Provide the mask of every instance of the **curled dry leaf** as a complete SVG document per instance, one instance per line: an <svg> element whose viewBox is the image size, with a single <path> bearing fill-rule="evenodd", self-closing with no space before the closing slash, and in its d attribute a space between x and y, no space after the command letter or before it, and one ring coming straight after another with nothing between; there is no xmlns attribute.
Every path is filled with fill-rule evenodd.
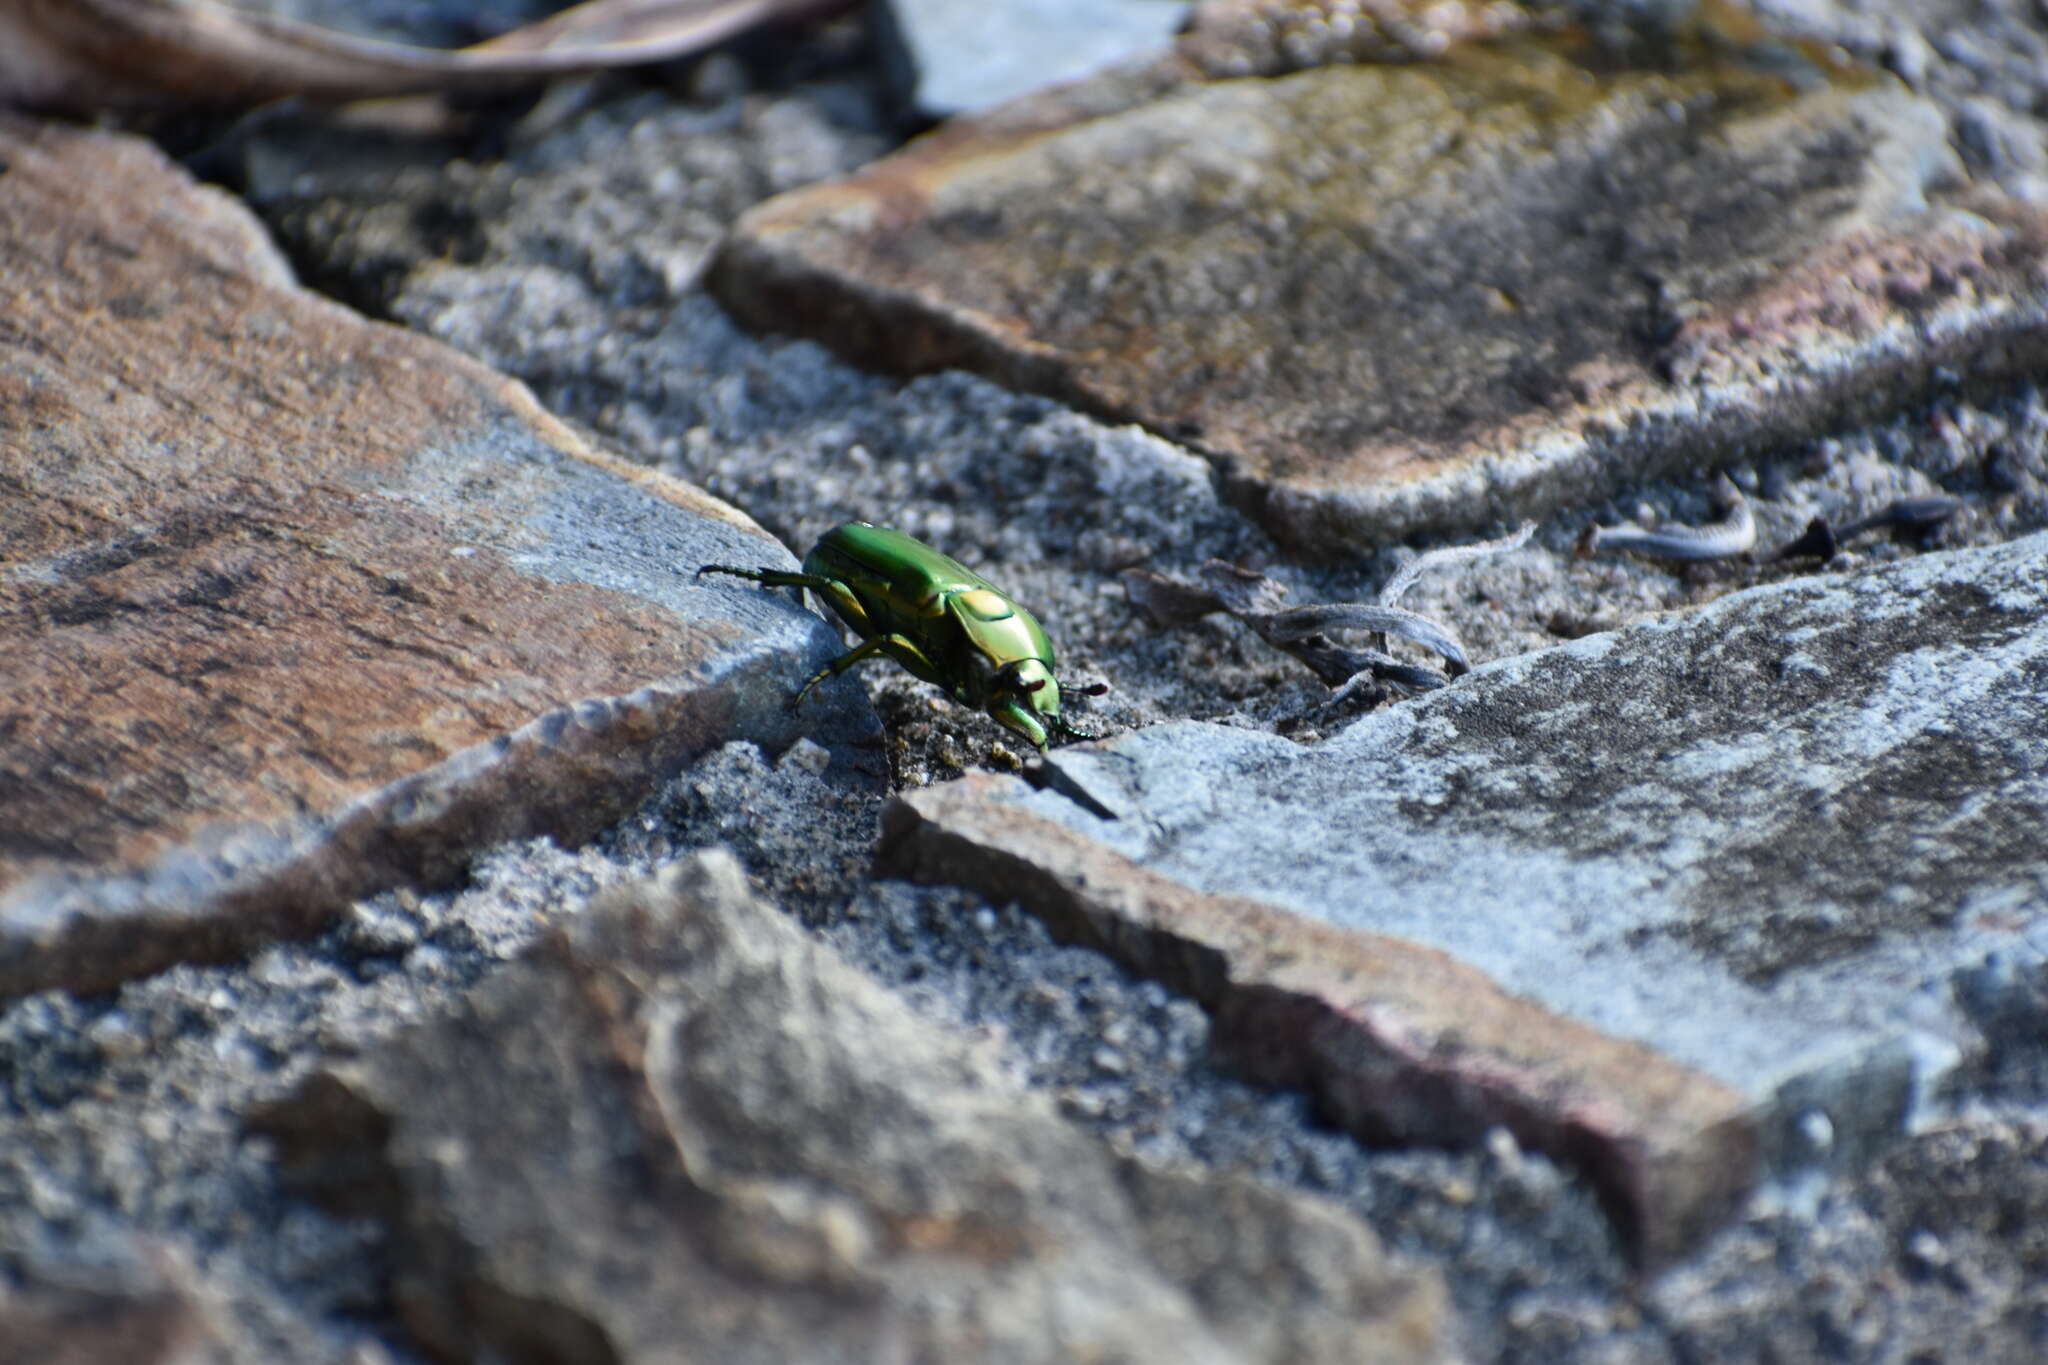
<svg viewBox="0 0 2048 1365"><path fill-rule="evenodd" d="M1129 598L1162 626L1182 626L1216 610L1225 612L1247 623L1266 643L1300 660L1327 685L1335 689L1363 676L1420 691L1442 686L1448 678L1432 669L1400 663L1380 649L1345 646L1323 632L1346 627L1400 633L1441 652L1451 661L1451 676L1466 670L1464 651L1450 631L1415 614L1360 604L1284 607L1285 586L1261 574L1211 559L1201 567L1202 584L1192 584L1145 569L1126 569L1121 576Z"/></svg>
<svg viewBox="0 0 2048 1365"><path fill-rule="evenodd" d="M1401 568L1386 584L1377 603L1286 605L1287 587L1261 573L1214 559L1201 566L1199 585L1144 569L1127 569L1121 576L1129 598L1162 626L1181 626L1220 610L1243 620L1270 645L1299 659L1337 692L1333 700L1342 700L1368 684L1391 683L1415 692L1438 687L1470 670L1469 659L1455 633L1441 622L1393 604L1425 571L1513 549L1525 544L1535 528L1532 523L1501 539L1427 552ZM1395 635L1421 645L1445 658L1444 672L1398 661L1381 649L1341 645L1330 636L1336 630L1368 631L1376 636Z"/></svg>
<svg viewBox="0 0 2048 1365"><path fill-rule="evenodd" d="M1674 526L1648 529L1632 525L1589 528L1581 542L1580 554L1589 555L1610 550L1624 550L1664 559L1695 562L1734 557L1748 552L1756 543L1757 529L1753 511L1740 490L1725 475L1716 477L1716 501L1728 510L1722 521L1700 527Z"/></svg>
<svg viewBox="0 0 2048 1365"><path fill-rule="evenodd" d="M245 12L214 0L0 0L0 104L83 113L111 109L249 106L287 97L333 102L439 91L494 88L536 78L663 60L698 51L774 17L810 17L845 6L842 0L595 0L474 47L451 52L359 37L292 20Z"/></svg>

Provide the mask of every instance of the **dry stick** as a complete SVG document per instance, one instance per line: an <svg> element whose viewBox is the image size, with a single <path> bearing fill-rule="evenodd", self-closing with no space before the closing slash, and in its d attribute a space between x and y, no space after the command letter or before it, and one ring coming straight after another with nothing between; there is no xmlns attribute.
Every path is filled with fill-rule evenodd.
<svg viewBox="0 0 2048 1365"><path fill-rule="evenodd" d="M1950 495L1939 494L1895 500L1876 512L1854 520L1835 530L1825 517L1813 516L1802 535L1779 549L1772 557L1776 561L1805 558L1827 561L1833 559L1844 542L1870 531L1885 527L1923 534L1930 531L1962 509L1964 500Z"/></svg>
<svg viewBox="0 0 2048 1365"><path fill-rule="evenodd" d="M1392 606L1427 571L1521 548L1534 535L1534 521L1523 523L1516 531L1497 539L1435 549L1420 554L1396 570L1379 592L1379 602L1385 606Z"/></svg>

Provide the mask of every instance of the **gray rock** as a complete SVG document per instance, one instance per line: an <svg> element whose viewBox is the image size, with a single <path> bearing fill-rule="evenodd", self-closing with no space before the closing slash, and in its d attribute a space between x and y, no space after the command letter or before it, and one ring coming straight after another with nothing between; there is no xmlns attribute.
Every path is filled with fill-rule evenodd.
<svg viewBox="0 0 2048 1365"><path fill-rule="evenodd" d="M986 1052L945 1037L750 895L731 857L713 853L602 899L472 995L461 1012L329 1069L254 1119L308 1184L392 1224L407 1325L438 1352L634 1362L943 1360L1428 1361L1449 1358L1440 1287L1385 1262L1365 1227L1318 1203L1246 1182L1162 1171L1113 1155L1000 1078Z"/></svg>
<svg viewBox="0 0 2048 1365"><path fill-rule="evenodd" d="M1183 0L1017 0L994 6L971 0L889 0L875 9L885 62L903 100L921 113L940 118L992 106L1040 87L1089 75L1104 66L1164 49L1192 7Z"/></svg>
<svg viewBox="0 0 2048 1365"><path fill-rule="evenodd" d="M1169 725L1055 753L1041 791L1017 779L983 778L951 807L943 790L906 798L932 832L1001 829L1006 811L1055 823L1189 888L1258 900L1326 924L1431 943L1482 969L1505 989L1715 1077L1749 1099L1777 1168L1856 1163L1927 1114L1934 1089L1983 1039L1952 993L1990 952L2038 962L2048 951L2039 909L2048 893L2048 863L2035 836L2048 814L2038 723L2048 691L2048 536L1996 548L1931 556L1890 569L1755 588L1684 616L1485 666L1446 691L1366 717L1319 748L1205 724ZM1026 895L1013 861L963 855L946 866L991 895ZM1314 937L1282 927L1196 967L1209 979ZM1111 905L1142 895L1096 878L1089 893ZM1612 1101L1625 1110L1648 1097L1624 1078ZM1103 940L1143 965L1112 924Z"/></svg>
<svg viewBox="0 0 2048 1365"><path fill-rule="evenodd" d="M1684 1252L1746 1194L1755 1172L1755 1136L1737 1092L1639 1045L1619 1041L1500 990L1481 973L1436 950L1400 938L1319 924L1261 900L1204 894L1132 862L1008 800L1003 780L978 775L899 798L887 810L878 867L925 882L958 882L1029 907L1061 937L1111 952L1126 964L1199 1001L1217 1017L1213 1048L1220 1061L1261 1084L1308 1089L1334 1121L1365 1140L1470 1144L1499 1129L1580 1168L1605 1197L1624 1238L1647 1261ZM1088 805L1088 795L1051 773L1051 788Z"/></svg>
<svg viewBox="0 0 2048 1365"><path fill-rule="evenodd" d="M1685 1360L1826 1359L2028 1362L2040 1358L2048 1340L2048 1128L2035 1118L1980 1114L1951 1120L1911 1138L1860 1175L1841 1183L1817 1210L1814 1197L1776 1201L1650 1290L1649 1310L1666 1323Z"/></svg>

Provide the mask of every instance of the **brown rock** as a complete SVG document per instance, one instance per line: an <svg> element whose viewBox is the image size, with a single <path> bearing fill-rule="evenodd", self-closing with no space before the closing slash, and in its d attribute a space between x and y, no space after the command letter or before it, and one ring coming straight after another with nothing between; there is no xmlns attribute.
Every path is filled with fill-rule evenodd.
<svg viewBox="0 0 2048 1365"><path fill-rule="evenodd" d="M1369 1140L1466 1144L1494 1125L1506 1125L1522 1143L1584 1170L1633 1244L1647 1259L1660 1260L1686 1248L1726 1213L1754 1180L1756 1141L1742 1097L1711 1078L1502 991L1485 974L1438 950L1398 938L1325 925L1259 901L1199 893L999 798L1017 780L975 773L954 783L905 794L886 808L879 870L923 881L954 883L1025 904L1063 938L1096 947L1202 1002L1216 1016L1215 1046L1245 1075L1262 1083L1309 1089L1339 1124Z"/></svg>
<svg viewBox="0 0 2048 1365"><path fill-rule="evenodd" d="M741 734L786 744L797 726L783 704L830 633L766 595L690 586L698 562L783 562L787 553L733 510L688 486L608 461L538 409L525 389L422 337L372 323L293 287L290 271L249 216L138 141L9 119L0 123L0 876L0 996L55 985L91 991L183 956L213 956L311 924L345 899L401 881L445 879L481 844L541 832L577 839L640 799L697 751Z"/></svg>
<svg viewBox="0 0 2048 1365"><path fill-rule="evenodd" d="M110 1272L106 1267L72 1268L65 1272L31 1262L28 1272L13 1281L0 1277L0 1358L25 1365L197 1365L221 1359L222 1339L186 1284L183 1272L166 1257L154 1262L142 1255Z"/></svg>
<svg viewBox="0 0 2048 1365"><path fill-rule="evenodd" d="M1964 193L1939 111L1885 80L1809 64L1797 85L1782 73L1805 58L1786 47L1775 71L1706 55L1667 69L1616 69L1553 39L1453 46L1440 61L1288 69L1279 56L1243 58L1262 79L1199 79L1193 72L1235 69L1194 34L1172 63L1065 88L940 132L846 180L794 192L749 211L721 249L707 283L752 326L812 334L858 362L902 372L962 366L1191 443L1217 459L1236 498L1297 549L1333 556L1388 537L1533 515L1628 479L1740 459L1909 401L1958 372L1982 380L2026 370L2048 355L2048 214L1988 193Z"/></svg>
<svg viewBox="0 0 2048 1365"><path fill-rule="evenodd" d="M1446 1359L1444 1298L1437 1282L1387 1265L1366 1227L1315 1200L1240 1180L1158 1171L1112 1153L1004 1079L989 1056L943 1034L750 895L731 857L715 852L597 902L472 996L466 1012L333 1069L257 1118L302 1180L394 1222L402 1310L424 1344L446 1355L618 1362L1005 1361L1421 1361Z"/></svg>

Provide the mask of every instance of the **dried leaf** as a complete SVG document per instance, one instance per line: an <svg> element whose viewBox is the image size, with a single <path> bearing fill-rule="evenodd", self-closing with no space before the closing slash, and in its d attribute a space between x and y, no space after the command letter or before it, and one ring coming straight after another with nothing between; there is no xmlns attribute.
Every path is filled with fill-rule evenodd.
<svg viewBox="0 0 2048 1365"><path fill-rule="evenodd" d="M1204 584L1231 613L1246 617L1283 610L1289 591L1285 585L1260 572L1219 560L1212 559L1205 562L1199 571Z"/></svg>
<svg viewBox="0 0 2048 1365"><path fill-rule="evenodd" d="M1185 626L1213 612L1228 610L1218 595L1204 588L1145 569L1125 569L1120 576L1130 601L1145 611L1156 625L1166 628Z"/></svg>
<svg viewBox="0 0 2048 1365"><path fill-rule="evenodd" d="M113 108L243 107L289 97L331 102L429 92L501 87L538 78L664 60L699 51L774 17L813 16L844 5L820 0L596 0L469 49L447 51L363 38L296 21L240 11L214 0L0 0L0 104L85 113Z"/></svg>
<svg viewBox="0 0 2048 1365"><path fill-rule="evenodd" d="M1247 623L1265 642L1299 660L1344 697L1357 690L1361 678L1420 691L1441 686L1470 669L1463 646L1449 628L1423 615L1392 606L1364 603L1285 605L1288 588L1266 575L1215 559L1202 565L1200 586L1144 569L1128 569L1121 575L1128 597L1162 627L1184 626L1214 611L1224 611ZM1402 636L1445 657L1445 673L1398 661L1379 649L1347 646L1331 638L1330 631L1359 630ZM1528 532L1480 547L1459 547L1482 553L1522 543ZM1468 559L1472 554L1454 554L1445 558Z"/></svg>
<svg viewBox="0 0 2048 1365"><path fill-rule="evenodd" d="M1297 606L1266 615L1264 628L1253 622L1263 637L1281 649L1333 630L1348 629L1398 635L1443 656L1450 666L1447 671L1454 677L1469 671L1470 665L1461 643L1449 628L1421 614L1394 607L1362 603L1340 603Z"/></svg>

